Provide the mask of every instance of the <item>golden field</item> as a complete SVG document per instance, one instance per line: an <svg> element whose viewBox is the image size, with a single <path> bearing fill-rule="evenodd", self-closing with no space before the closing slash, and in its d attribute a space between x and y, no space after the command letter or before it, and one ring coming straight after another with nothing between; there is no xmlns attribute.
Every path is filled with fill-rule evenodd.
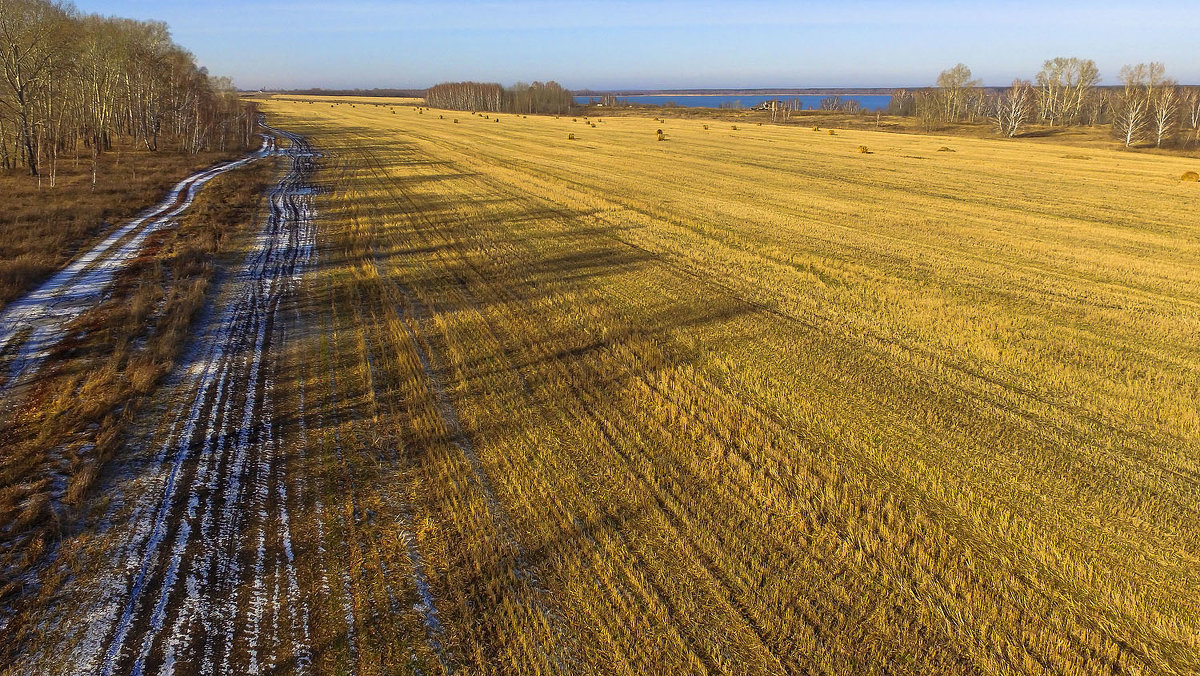
<svg viewBox="0 0 1200 676"><path fill-rule="evenodd" d="M1193 160L998 141L707 123L696 121L533 117L271 100L264 104L273 124L305 135L323 152L320 279L330 320L358 337L327 348L346 353L346 382L361 378L367 426L396 443L403 468L395 480L409 505L442 625L443 667L513 673L1191 673L1200 668L1200 285L1199 188L1177 180ZM328 380L313 363L308 400L320 399Z"/></svg>

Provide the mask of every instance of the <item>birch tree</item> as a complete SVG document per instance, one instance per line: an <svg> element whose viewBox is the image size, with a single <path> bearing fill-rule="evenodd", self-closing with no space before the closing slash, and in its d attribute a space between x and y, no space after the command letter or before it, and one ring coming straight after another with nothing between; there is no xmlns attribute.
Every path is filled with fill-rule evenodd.
<svg viewBox="0 0 1200 676"><path fill-rule="evenodd" d="M994 115L995 122L1000 133L1010 138L1016 135L1029 121L1033 105L1033 89L1030 81L1015 80L1008 90L999 95L996 104Z"/></svg>
<svg viewBox="0 0 1200 676"><path fill-rule="evenodd" d="M1154 90L1151 101L1150 117L1151 129L1154 135L1156 147L1162 147L1163 143L1171 139L1179 124L1179 117L1180 99L1178 85L1172 81L1164 81Z"/></svg>
<svg viewBox="0 0 1200 676"><path fill-rule="evenodd" d="M981 82L971 79L971 69L964 64L960 63L952 68L943 71L938 75L937 84L942 100L945 119L956 121L960 119L964 111L968 90L978 87Z"/></svg>
<svg viewBox="0 0 1200 676"><path fill-rule="evenodd" d="M1123 142L1126 148L1143 141L1150 111L1150 105L1157 83L1157 77L1161 76L1161 69L1152 67L1161 64L1137 64L1124 66L1120 72L1123 87L1118 96L1116 110L1113 122L1113 131Z"/></svg>

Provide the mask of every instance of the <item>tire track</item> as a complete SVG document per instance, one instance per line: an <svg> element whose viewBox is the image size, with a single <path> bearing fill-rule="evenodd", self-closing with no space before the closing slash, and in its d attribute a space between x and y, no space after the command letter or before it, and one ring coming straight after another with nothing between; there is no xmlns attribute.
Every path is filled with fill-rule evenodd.
<svg viewBox="0 0 1200 676"><path fill-rule="evenodd" d="M286 474L288 459L278 441L273 390L281 366L276 356L290 314L284 308L314 252L315 235L309 179L317 157L303 137L274 129L274 133L289 140L290 169L269 194L270 213L232 286L232 297L214 313L209 330L197 340L184 362L172 397L180 403L154 458L129 479L142 487L130 511L128 540L115 553L110 576L100 583L98 602L91 606L81 642L69 663L75 673L168 673L197 666L205 673L262 673L289 657L301 672L311 663L310 613L300 590L292 544L292 521Z"/></svg>

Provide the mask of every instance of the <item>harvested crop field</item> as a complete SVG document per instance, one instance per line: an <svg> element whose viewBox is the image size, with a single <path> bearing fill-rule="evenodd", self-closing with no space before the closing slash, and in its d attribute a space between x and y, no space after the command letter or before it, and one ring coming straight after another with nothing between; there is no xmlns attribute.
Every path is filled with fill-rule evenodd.
<svg viewBox="0 0 1200 676"><path fill-rule="evenodd" d="M406 102L265 99L261 105L289 151L258 243L198 326L189 357L164 385L108 471L87 527L63 537L62 589L42 592L6 625L22 662L13 671L153 671L185 663L202 672L726 674L955 673L1188 674L1200 669L1200 226L1193 216L1200 188L1179 178L1195 160L1020 142L630 117L594 119L438 111Z"/></svg>

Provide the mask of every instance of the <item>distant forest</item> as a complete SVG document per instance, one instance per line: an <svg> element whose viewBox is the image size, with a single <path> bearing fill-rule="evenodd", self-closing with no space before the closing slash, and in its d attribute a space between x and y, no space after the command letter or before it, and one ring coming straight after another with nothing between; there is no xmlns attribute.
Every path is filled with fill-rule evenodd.
<svg viewBox="0 0 1200 676"><path fill-rule="evenodd" d="M425 91L425 102L433 107L479 112L483 111L531 114L564 114L570 111L574 105L573 93L552 80L544 83L535 81L531 84L519 83L507 88L495 83L461 82L437 84Z"/></svg>
<svg viewBox="0 0 1200 676"><path fill-rule="evenodd" d="M122 141L153 151L165 150L188 153L242 147L253 143L257 115L253 107L239 98L229 79L210 76L205 69L197 67L192 55L172 41L165 23L81 14L68 4L46 0L0 0L0 169L23 169L33 176L48 175L52 186L59 156L89 154L94 158Z"/></svg>

